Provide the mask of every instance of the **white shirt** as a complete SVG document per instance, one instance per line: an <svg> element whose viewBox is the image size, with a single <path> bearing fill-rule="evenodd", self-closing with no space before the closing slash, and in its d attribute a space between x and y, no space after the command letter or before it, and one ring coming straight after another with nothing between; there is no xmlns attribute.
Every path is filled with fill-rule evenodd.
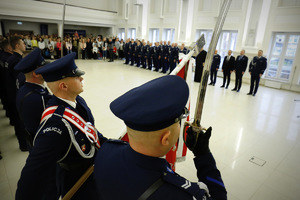
<svg viewBox="0 0 300 200"><path fill-rule="evenodd" d="M75 109L76 107L76 102L75 102L68 100L58 97L56 97L67 103Z"/></svg>

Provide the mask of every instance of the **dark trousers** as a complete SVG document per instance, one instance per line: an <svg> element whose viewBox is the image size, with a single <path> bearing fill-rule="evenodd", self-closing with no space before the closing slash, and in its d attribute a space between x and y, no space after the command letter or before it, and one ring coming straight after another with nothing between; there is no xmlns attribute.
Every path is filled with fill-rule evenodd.
<svg viewBox="0 0 300 200"><path fill-rule="evenodd" d="M114 59L114 54L113 49L110 49L109 52L110 61L113 61Z"/></svg>
<svg viewBox="0 0 300 200"><path fill-rule="evenodd" d="M225 83L226 85L226 88L229 86L230 82L230 78L231 74L230 71L223 71L223 85L221 85L225 87ZM227 84L226 84L226 80L227 80Z"/></svg>
<svg viewBox="0 0 300 200"><path fill-rule="evenodd" d="M135 66L139 67L141 62L141 58L142 57L138 56L136 58L136 63L137 65Z"/></svg>
<svg viewBox="0 0 300 200"><path fill-rule="evenodd" d="M240 90L240 89L242 85L242 79L243 75L242 72L236 72L235 86L234 89Z"/></svg>
<svg viewBox="0 0 300 200"><path fill-rule="evenodd" d="M147 57L146 56L142 56L141 59L141 63L143 68L146 68L147 66L146 67L147 63Z"/></svg>
<svg viewBox="0 0 300 200"><path fill-rule="evenodd" d="M86 53L85 49L83 50L82 51L82 59L85 59L85 53Z"/></svg>
<svg viewBox="0 0 300 200"><path fill-rule="evenodd" d="M130 57L131 61L131 65L134 65L135 61L135 57L132 53Z"/></svg>
<svg viewBox="0 0 300 200"><path fill-rule="evenodd" d="M152 57L148 57L148 69L150 69L151 71L152 67Z"/></svg>
<svg viewBox="0 0 300 200"><path fill-rule="evenodd" d="M168 71L169 67L168 58L167 57L163 57L163 68L162 72L165 73Z"/></svg>
<svg viewBox="0 0 300 200"><path fill-rule="evenodd" d="M260 78L259 76L255 76L251 75L251 79L250 92L248 93L255 94L256 94L259 86ZM254 93L253 91L254 88ZM255 84L255 88L254 86Z"/></svg>
<svg viewBox="0 0 300 200"><path fill-rule="evenodd" d="M217 77L217 72L219 71L215 69L211 69L210 74L210 80L213 85L215 85Z"/></svg>
<svg viewBox="0 0 300 200"><path fill-rule="evenodd" d="M171 72L175 69L176 65L176 60L175 62L173 58L171 59L170 60L170 72Z"/></svg>
<svg viewBox="0 0 300 200"><path fill-rule="evenodd" d="M125 64L129 64L129 62L130 54L128 53L126 53L125 58Z"/></svg>

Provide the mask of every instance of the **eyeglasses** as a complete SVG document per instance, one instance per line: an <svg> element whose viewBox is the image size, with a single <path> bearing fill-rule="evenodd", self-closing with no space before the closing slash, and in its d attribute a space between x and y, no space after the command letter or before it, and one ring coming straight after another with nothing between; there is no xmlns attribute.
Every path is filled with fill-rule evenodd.
<svg viewBox="0 0 300 200"><path fill-rule="evenodd" d="M175 119L175 123L183 119L188 117L189 115L189 110L185 107L182 114L177 118Z"/></svg>

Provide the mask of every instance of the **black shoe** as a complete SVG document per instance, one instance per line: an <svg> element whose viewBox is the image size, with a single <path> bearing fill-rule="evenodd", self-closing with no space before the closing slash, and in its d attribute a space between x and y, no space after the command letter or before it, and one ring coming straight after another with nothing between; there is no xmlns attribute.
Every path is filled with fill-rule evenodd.
<svg viewBox="0 0 300 200"><path fill-rule="evenodd" d="M225 89L228 89L228 86L226 86Z"/></svg>
<svg viewBox="0 0 300 200"><path fill-rule="evenodd" d="M215 86L215 84L212 85Z"/></svg>
<svg viewBox="0 0 300 200"><path fill-rule="evenodd" d="M247 95L251 95L253 94L249 92L248 94L247 92Z"/></svg>
<svg viewBox="0 0 300 200"><path fill-rule="evenodd" d="M254 97L256 94L253 94Z"/></svg>
<svg viewBox="0 0 300 200"><path fill-rule="evenodd" d="M19 147L22 152L26 152L29 151L27 146L21 145L23 146L20 145Z"/></svg>
<svg viewBox="0 0 300 200"><path fill-rule="evenodd" d="M241 90L239 89L236 91L239 92Z"/></svg>
<svg viewBox="0 0 300 200"><path fill-rule="evenodd" d="M222 88L224 88L224 85L221 85L223 86L219 86Z"/></svg>
<svg viewBox="0 0 300 200"><path fill-rule="evenodd" d="M236 88L234 88L230 91L236 91Z"/></svg>
<svg viewBox="0 0 300 200"><path fill-rule="evenodd" d="M210 85L214 85L211 83L207 84Z"/></svg>

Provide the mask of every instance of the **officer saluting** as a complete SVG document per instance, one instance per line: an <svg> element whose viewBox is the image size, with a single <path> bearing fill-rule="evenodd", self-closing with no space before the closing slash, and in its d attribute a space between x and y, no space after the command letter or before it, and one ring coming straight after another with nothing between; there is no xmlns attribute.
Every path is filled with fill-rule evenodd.
<svg viewBox="0 0 300 200"><path fill-rule="evenodd" d="M40 122L41 116L43 112L46 107L48 100L53 96L49 94L47 89L44 85L44 79L40 74L36 74L35 71L37 68L47 64L42 56L39 48L35 48L34 50L23 59L14 67L15 71L21 72L25 75L26 81L22 87L18 90L16 99L16 103L18 112L28 134L27 139L28 145L30 149L33 145L33 139L37 131Z"/></svg>
<svg viewBox="0 0 300 200"><path fill-rule="evenodd" d="M39 129L34 140L34 145L31 151L21 174L16 194L16 199L41 199L46 190L50 180L57 174L57 187L60 195L64 196L82 175L94 162L95 153L102 143L107 140L94 128L94 119L92 114L84 99L78 95L83 91L82 76L85 73L77 68L74 61L76 55L74 52L56 61L36 70L35 72L42 75L51 91L53 92L53 96L48 102L48 107L43 113ZM75 194L73 199L97 199L97 193L93 177L91 175Z"/></svg>
<svg viewBox="0 0 300 200"><path fill-rule="evenodd" d="M171 75L158 78L142 85L129 91L115 100L110 105L111 111L118 117L123 120L127 127L130 144L117 140L109 140L101 147L96 158L95 165L95 177L98 190L101 194L103 200L110 199L116 200L121 199L192 199L226 199L226 190L222 181L220 173L216 166L215 160L209 150L208 144L211 131L211 127L204 133L200 133L197 144L191 127L188 129L187 146L193 149L195 165L197 169L197 174L199 182L193 183L173 172L167 162L163 157L175 144L178 140L180 129L179 121L188 115L188 111L185 108L189 94L189 90L185 81L181 77Z"/></svg>

